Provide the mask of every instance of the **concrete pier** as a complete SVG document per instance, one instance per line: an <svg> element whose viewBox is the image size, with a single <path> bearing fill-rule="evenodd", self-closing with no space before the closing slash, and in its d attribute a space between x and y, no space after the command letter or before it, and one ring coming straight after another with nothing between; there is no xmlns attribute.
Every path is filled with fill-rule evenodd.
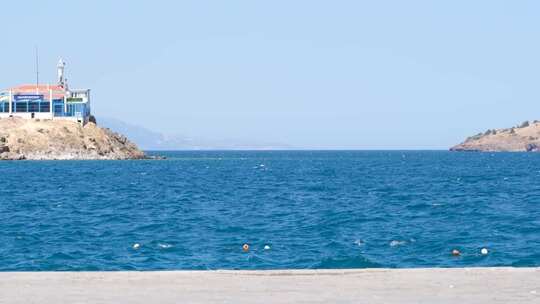
<svg viewBox="0 0 540 304"><path fill-rule="evenodd" d="M287 270L265 271L159 271L137 272L0 272L0 303L224 303L491 303L540 303L540 268L455 268L451 269L435 268L431 269L372 269L338 270Z"/></svg>

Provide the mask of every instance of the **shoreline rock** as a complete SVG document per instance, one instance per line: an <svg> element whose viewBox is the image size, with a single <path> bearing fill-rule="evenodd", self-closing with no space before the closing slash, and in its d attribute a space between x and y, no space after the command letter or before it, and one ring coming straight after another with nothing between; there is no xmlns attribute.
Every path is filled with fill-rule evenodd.
<svg viewBox="0 0 540 304"><path fill-rule="evenodd" d="M12 117L0 119L0 160L112 160L145 159L149 158L138 147L124 136L105 128L101 128L91 121L84 126L74 122L59 120L34 120Z"/></svg>

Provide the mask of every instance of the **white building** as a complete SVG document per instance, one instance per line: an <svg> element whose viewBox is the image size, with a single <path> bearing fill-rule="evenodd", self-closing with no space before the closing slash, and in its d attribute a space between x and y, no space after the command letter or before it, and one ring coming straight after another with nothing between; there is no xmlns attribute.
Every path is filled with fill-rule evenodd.
<svg viewBox="0 0 540 304"><path fill-rule="evenodd" d="M70 120L84 124L88 122L91 114L90 107L90 89L69 89L67 83L65 76L65 63L61 58L57 66L57 84L29 84L21 85L0 91L0 118L9 117L20 117L30 119L57 119Z"/></svg>

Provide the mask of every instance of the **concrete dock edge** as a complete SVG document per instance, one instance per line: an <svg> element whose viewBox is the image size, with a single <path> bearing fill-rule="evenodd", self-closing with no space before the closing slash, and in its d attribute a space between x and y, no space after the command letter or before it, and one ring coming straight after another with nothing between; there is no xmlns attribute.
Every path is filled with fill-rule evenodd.
<svg viewBox="0 0 540 304"><path fill-rule="evenodd" d="M540 268L437 268L403 269L293 270L244 271L173 271L79 272L0 272L0 303L540 303Z"/></svg>

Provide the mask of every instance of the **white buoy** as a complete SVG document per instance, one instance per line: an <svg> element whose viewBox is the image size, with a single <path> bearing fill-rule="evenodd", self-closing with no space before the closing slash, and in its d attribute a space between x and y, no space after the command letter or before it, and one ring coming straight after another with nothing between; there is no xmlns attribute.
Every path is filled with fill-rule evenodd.
<svg viewBox="0 0 540 304"><path fill-rule="evenodd" d="M488 253L488 249L486 248L482 248L481 251L482 256L483 255L487 255Z"/></svg>
<svg viewBox="0 0 540 304"><path fill-rule="evenodd" d="M134 249L136 250L140 248L140 244L138 243L136 243L133 245L133 249Z"/></svg>
<svg viewBox="0 0 540 304"><path fill-rule="evenodd" d="M265 245L264 248L264 250L270 250L270 246L269 245Z"/></svg>

